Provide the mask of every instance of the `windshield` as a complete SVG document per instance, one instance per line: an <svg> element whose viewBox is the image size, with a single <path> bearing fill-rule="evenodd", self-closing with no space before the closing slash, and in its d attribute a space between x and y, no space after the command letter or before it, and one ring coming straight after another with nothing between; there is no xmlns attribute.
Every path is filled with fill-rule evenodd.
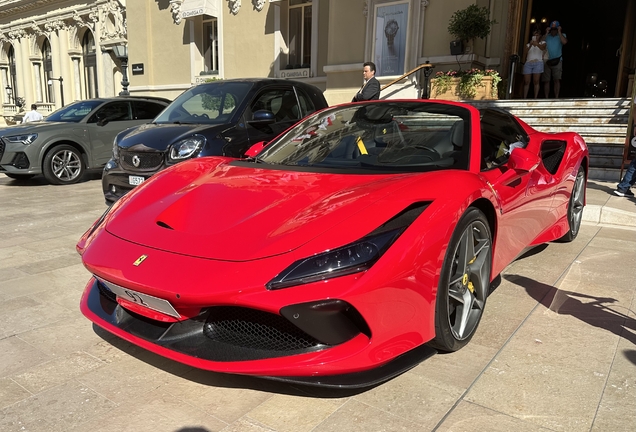
<svg viewBox="0 0 636 432"><path fill-rule="evenodd" d="M329 109L307 118L270 145L258 157L256 161L280 165L329 168L351 168L371 170L424 171L439 169L468 169L469 139L469 111L462 107L426 102L373 102Z"/></svg>
<svg viewBox="0 0 636 432"><path fill-rule="evenodd" d="M228 122L242 103L253 84L249 82L234 82L219 81L211 83L198 85L186 91L176 99L155 119L155 123L175 123L182 124L186 123L203 124L222 124Z"/></svg>
<svg viewBox="0 0 636 432"><path fill-rule="evenodd" d="M92 111L97 107L104 103L104 101L98 100L88 100L84 101L80 101L72 103L55 111L46 118L46 121L65 122L79 122L87 116Z"/></svg>

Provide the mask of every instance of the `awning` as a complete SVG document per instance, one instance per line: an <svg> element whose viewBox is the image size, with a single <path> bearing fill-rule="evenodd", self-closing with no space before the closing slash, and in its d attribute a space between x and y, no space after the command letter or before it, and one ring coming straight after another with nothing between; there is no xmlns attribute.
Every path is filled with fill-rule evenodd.
<svg viewBox="0 0 636 432"><path fill-rule="evenodd" d="M221 12L220 5L220 0L184 0L181 6L181 10L180 14L183 19L191 18L202 15L206 15L215 17L219 17Z"/></svg>

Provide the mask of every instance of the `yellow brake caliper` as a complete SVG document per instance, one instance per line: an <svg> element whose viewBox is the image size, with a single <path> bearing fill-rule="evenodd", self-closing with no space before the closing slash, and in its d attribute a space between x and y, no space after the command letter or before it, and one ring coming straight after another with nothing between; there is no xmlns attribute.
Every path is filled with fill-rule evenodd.
<svg viewBox="0 0 636 432"><path fill-rule="evenodd" d="M463 278L463 282L465 279L464 286L465 284L472 294L473 293L476 291L472 282L468 280L468 274L465 274ZM468 263L469 265L471 264L476 260L476 256Z"/></svg>

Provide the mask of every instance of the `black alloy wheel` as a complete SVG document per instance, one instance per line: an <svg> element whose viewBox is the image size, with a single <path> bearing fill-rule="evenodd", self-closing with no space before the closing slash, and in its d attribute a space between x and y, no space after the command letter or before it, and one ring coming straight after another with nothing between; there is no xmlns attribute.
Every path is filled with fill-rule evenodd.
<svg viewBox="0 0 636 432"><path fill-rule="evenodd" d="M578 171L571 194L568 206L567 213L569 228L568 232L562 237L559 240L563 242L571 242L576 238L579 232L582 220L585 198L586 180L585 169L581 166Z"/></svg>
<svg viewBox="0 0 636 432"><path fill-rule="evenodd" d="M457 351L468 343L473 336L482 317L490 287L490 280L492 264L492 238L487 219L479 209L471 207L464 213L454 231L446 253L440 279L436 302L435 324L436 328L436 338L429 344L439 350L449 352Z"/></svg>

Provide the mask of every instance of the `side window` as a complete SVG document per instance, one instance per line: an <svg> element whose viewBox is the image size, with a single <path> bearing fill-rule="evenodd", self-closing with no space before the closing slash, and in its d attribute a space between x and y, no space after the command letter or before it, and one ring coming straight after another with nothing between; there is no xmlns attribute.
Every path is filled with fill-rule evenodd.
<svg viewBox="0 0 636 432"><path fill-rule="evenodd" d="M295 94L293 89L271 89L263 92L256 97L251 106L252 113L259 110L266 110L273 113L277 122L285 122L297 120L301 119L301 111Z"/></svg>
<svg viewBox="0 0 636 432"><path fill-rule="evenodd" d="M494 110L486 109L481 112L481 170L488 170L500 166L508 160L509 155L513 148L527 145L524 132L509 114Z"/></svg>
<svg viewBox="0 0 636 432"><path fill-rule="evenodd" d="M297 88L296 90L300 104L301 112L301 117L304 117L316 111L316 109L311 99L301 90Z"/></svg>
<svg viewBox="0 0 636 432"><path fill-rule="evenodd" d="M118 101L109 103L100 108L90 119L87 123L95 123L98 121L106 121L110 122L132 120L132 110L129 102L125 101Z"/></svg>
<svg viewBox="0 0 636 432"><path fill-rule="evenodd" d="M151 120L155 118L165 107L165 105L148 101L133 101L134 114L134 118L138 120Z"/></svg>

